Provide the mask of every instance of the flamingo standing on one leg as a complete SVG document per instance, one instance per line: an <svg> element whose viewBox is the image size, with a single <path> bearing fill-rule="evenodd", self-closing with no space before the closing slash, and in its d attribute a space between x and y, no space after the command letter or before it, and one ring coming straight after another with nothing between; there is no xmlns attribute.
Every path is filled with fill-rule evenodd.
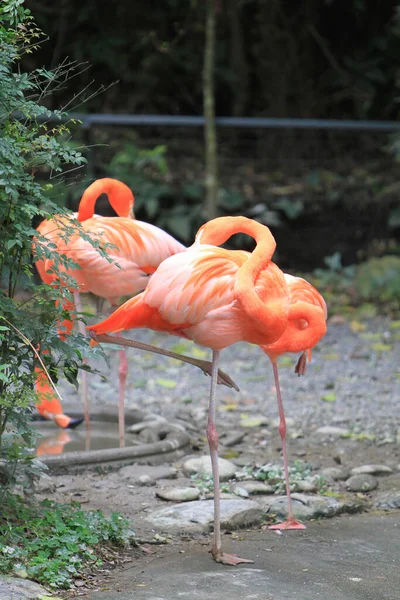
<svg viewBox="0 0 400 600"><path fill-rule="evenodd" d="M39 232L56 245L58 254L67 256L78 268L70 268L64 264L54 265L54 261L47 259L39 263L38 271L46 283L54 283L61 272L77 281L73 290L77 313L81 312L79 292L90 292L109 301L115 307L122 296L131 296L145 289L150 275L164 259L178 252L183 252L186 248L171 236L156 226L132 219L134 198L129 188L117 180L103 179L95 182L86 190L80 203L77 218L81 223L82 230L69 236L65 226L70 224L70 220L64 220L62 225L56 232L49 227L49 220L38 227ZM125 350L121 350L119 375L120 379L119 419L120 435L120 445L124 446L124 399L128 365ZM94 214L95 202L100 193L107 193L111 205L120 217L101 217ZM86 424L89 426L88 398L86 373L83 373L83 397ZM101 246L107 244L111 246L105 248L107 259L87 238L88 237ZM85 334L84 324L79 321L80 331Z"/></svg>
<svg viewBox="0 0 400 600"><path fill-rule="evenodd" d="M287 328L280 338L272 344L261 346L262 350L268 355L272 363L280 417L279 432L281 436L287 499L288 503L288 518L285 522L270 526L273 530L305 529L305 525L294 519L291 500L286 441L286 424L279 381L277 359L281 355L288 352L303 352L296 366L296 371L299 375L304 374L306 363L305 351L311 352L312 347L322 338L325 333L324 323L327 317L326 303L320 293L304 279L285 274L285 279L288 285L290 300L290 314ZM306 314L310 318L315 311L320 321L319 335L310 337ZM297 313L296 303L301 303L301 307ZM304 304L308 305L305 312Z"/></svg>
<svg viewBox="0 0 400 600"><path fill-rule="evenodd" d="M137 328L147 328L191 339L201 345L211 348L213 352L213 365L207 433L210 450L214 483L214 541L211 551L216 562L234 565L243 562L252 562L223 552L221 547L218 457L218 437L215 425L215 399L217 366L221 350L239 341L245 341L262 346L274 343L283 335L290 318L306 320L311 346L320 339L324 321L322 308L309 311L306 302L299 301L290 307L289 290L284 275L271 260L276 244L268 228L246 217L221 217L206 223L197 233L195 243L186 252L167 259L160 265L143 293L129 300L104 321L88 328L94 338L101 340L102 334ZM240 251L230 251L217 247L234 234L239 232L248 234L256 240L256 248L251 254Z"/></svg>

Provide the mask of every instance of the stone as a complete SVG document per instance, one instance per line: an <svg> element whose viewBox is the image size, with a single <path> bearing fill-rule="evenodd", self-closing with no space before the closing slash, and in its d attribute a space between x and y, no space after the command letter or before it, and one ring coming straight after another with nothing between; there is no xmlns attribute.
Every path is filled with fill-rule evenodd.
<svg viewBox="0 0 400 600"><path fill-rule="evenodd" d="M152 418L146 419L138 423L133 424L127 428L127 432L132 433L140 433L143 429L159 427L159 425L164 424L167 422L165 418L161 416L155 415L151 415Z"/></svg>
<svg viewBox="0 0 400 600"><path fill-rule="evenodd" d="M184 502L196 500L200 497L200 490L194 487L179 488L169 487L159 488L156 492L156 496L164 500L178 502Z"/></svg>
<svg viewBox="0 0 400 600"><path fill-rule="evenodd" d="M317 488L315 482L311 480L305 479L306 480L301 480L296 482L296 491L301 492L305 492L312 493L316 492Z"/></svg>
<svg viewBox="0 0 400 600"><path fill-rule="evenodd" d="M327 436L338 437L346 436L350 434L350 430L345 428L326 425L328 426L324 426L317 428L316 433Z"/></svg>
<svg viewBox="0 0 400 600"><path fill-rule="evenodd" d="M373 476L368 474L352 475L345 483L346 487L349 491L358 492L366 492L374 490L378 485L378 480Z"/></svg>
<svg viewBox="0 0 400 600"><path fill-rule="evenodd" d="M395 509L400 509L400 491L389 491L391 492L380 493L375 500L373 506L376 509L386 510Z"/></svg>
<svg viewBox="0 0 400 600"><path fill-rule="evenodd" d="M51 596L51 593L47 591L44 587L30 580L6 576L0 576L0 598L3 600L36 600L42 596L46 597Z"/></svg>
<svg viewBox="0 0 400 600"><path fill-rule="evenodd" d="M154 512L146 519L152 527L162 531L171 529L182 532L207 533L212 530L214 517L214 504L213 500L204 500L173 505ZM226 529L232 530L252 524L257 524L261 522L263 514L262 508L254 501L242 499L221 499L221 526Z"/></svg>
<svg viewBox="0 0 400 600"><path fill-rule="evenodd" d="M132 484L145 485L155 485L155 482L160 479L169 479L177 477L177 469L167 466L158 466L136 465L130 465L120 469L118 474L122 479L127 480Z"/></svg>
<svg viewBox="0 0 400 600"><path fill-rule="evenodd" d="M248 480L240 482L239 487L247 491L247 493L251 495L260 494L273 494L274 492L273 488L269 485L262 482L263 481L251 480Z"/></svg>
<svg viewBox="0 0 400 600"><path fill-rule="evenodd" d="M367 474L374 475L388 475L393 473L392 469L384 465L368 464L351 469L351 475Z"/></svg>
<svg viewBox="0 0 400 600"><path fill-rule="evenodd" d="M296 492L291 495L293 508L294 517L300 520L309 520L323 517L327 518L332 517L341 512L341 503L335 498L317 495L305 495ZM287 518L287 497L286 496L275 496L268 500L264 504L264 508L267 513L276 515L278 519L283 519Z"/></svg>
<svg viewBox="0 0 400 600"><path fill-rule="evenodd" d="M57 487L55 482L47 475L45 474L41 476L39 480L35 486L35 492L38 494L51 494L55 492Z"/></svg>
<svg viewBox="0 0 400 600"><path fill-rule="evenodd" d="M183 469L186 475L203 474L211 475L212 473L211 458L206 455L205 456L193 458L186 460L183 465ZM233 463L225 459L219 457L218 459L219 465L220 481L226 481L230 479L235 475L237 468Z"/></svg>
<svg viewBox="0 0 400 600"><path fill-rule="evenodd" d="M345 480L348 479L349 475L349 469L342 467L328 467L321 470L321 475L327 479L331 479L335 481Z"/></svg>
<svg viewBox="0 0 400 600"><path fill-rule="evenodd" d="M242 432L232 432L224 437L223 440L221 440L224 446L229 447L234 446L238 444L243 440L246 435L246 431Z"/></svg>

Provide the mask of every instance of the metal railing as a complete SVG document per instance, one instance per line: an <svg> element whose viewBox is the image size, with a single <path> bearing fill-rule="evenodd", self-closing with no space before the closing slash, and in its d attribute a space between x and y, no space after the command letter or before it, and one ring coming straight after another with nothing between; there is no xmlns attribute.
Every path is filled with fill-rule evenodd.
<svg viewBox="0 0 400 600"><path fill-rule="evenodd" d="M216 124L221 127L240 128L254 128L275 129L279 128L294 129L319 129L387 132L400 130L400 122L392 121L376 121L325 119L277 118L237 117L216 117ZM94 125L145 126L175 126L198 127L204 126L204 117L198 116L156 115L103 114L95 113L91 114L79 113L69 113L69 119L80 120L83 128L89 128ZM60 121L58 116L52 117L43 116L43 121Z"/></svg>

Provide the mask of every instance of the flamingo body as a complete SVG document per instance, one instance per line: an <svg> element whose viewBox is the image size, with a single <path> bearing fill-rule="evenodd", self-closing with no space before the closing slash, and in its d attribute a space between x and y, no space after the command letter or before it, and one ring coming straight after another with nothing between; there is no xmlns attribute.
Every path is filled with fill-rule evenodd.
<svg viewBox="0 0 400 600"><path fill-rule="evenodd" d="M70 260L66 263L47 258L41 258L35 262L42 281L50 285L54 285L66 277L60 279L61 274L74 279L76 283L69 290L73 292L77 311L81 312L79 292L90 292L97 296L107 299L113 306L117 305L120 297L133 295L145 289L150 275L166 257L185 250L184 246L164 231L150 224L135 220L133 211L134 197L128 186L114 179L106 178L94 181L85 191L79 205L78 212L70 215L57 215L51 219L43 221L37 229L39 236L33 242L34 252L38 253L37 246L47 246ZM36 384L39 398L38 408L46 418L53 418L59 426L66 421L56 414L50 408L61 410L61 405L55 397L50 385L43 382ZM128 365L124 349L120 351L120 403L119 416L121 445L124 445L123 422L123 403ZM94 213L96 199L105 192L118 217L102 217ZM82 378L82 385L86 424L89 428L87 375L84 371ZM58 326L60 335L70 332L73 325L71 321L66 320ZM72 303L64 302L66 309L70 310L74 308ZM85 335L84 325L79 321L80 332ZM73 229L75 220L80 221L81 227ZM107 256L91 243L89 239L104 250Z"/></svg>

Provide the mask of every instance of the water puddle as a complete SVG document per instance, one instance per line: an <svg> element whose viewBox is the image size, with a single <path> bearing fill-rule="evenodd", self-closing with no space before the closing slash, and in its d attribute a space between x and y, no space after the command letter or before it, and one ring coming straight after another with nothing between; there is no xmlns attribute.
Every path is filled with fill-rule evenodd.
<svg viewBox="0 0 400 600"><path fill-rule="evenodd" d="M36 447L36 456L57 455L78 451L99 450L114 448L119 448L119 438L118 425L107 422L92 422L90 432L87 432L84 423L77 429L72 430L56 429L53 423L43 423L37 425L37 430L41 435L38 437ZM134 436L125 435L125 446L136 446L138 443Z"/></svg>

